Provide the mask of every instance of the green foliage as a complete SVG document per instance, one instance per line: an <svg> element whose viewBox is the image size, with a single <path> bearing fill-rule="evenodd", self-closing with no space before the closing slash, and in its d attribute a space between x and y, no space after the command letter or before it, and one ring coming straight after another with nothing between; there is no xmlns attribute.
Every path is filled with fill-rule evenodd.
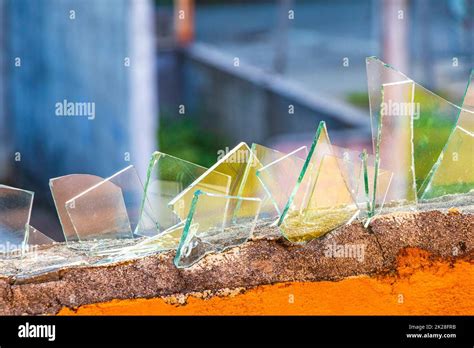
<svg viewBox="0 0 474 348"><path fill-rule="evenodd" d="M368 109L369 107L369 100L368 93L366 92L350 92L346 97L346 101L353 105L357 107L362 108Z"/></svg>
<svg viewBox="0 0 474 348"><path fill-rule="evenodd" d="M159 150L163 152L206 167L209 167L217 161L217 151L223 147L227 142L221 137L203 129L198 125L196 121L188 116L177 119L173 119L162 117L160 120L158 135Z"/></svg>

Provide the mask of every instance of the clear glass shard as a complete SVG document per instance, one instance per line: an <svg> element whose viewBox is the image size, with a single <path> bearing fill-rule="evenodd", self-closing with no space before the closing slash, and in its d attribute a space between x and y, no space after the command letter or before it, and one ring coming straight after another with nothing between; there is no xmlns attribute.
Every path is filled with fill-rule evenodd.
<svg viewBox="0 0 474 348"><path fill-rule="evenodd" d="M98 176L86 174L73 174L50 179L49 184L56 209L62 228L66 243L75 242L79 240L66 209L66 202L72 198L93 186L103 182L104 178Z"/></svg>
<svg viewBox="0 0 474 348"><path fill-rule="evenodd" d="M30 225L28 225L28 233L26 243L29 246L35 246L53 244L55 241L38 230Z"/></svg>
<svg viewBox="0 0 474 348"><path fill-rule="evenodd" d="M304 209L300 211L296 210L291 212L279 227L282 232L289 241L296 243L306 242L312 239L319 237L352 220L357 216L359 209L341 171L342 159L333 155L327 154L323 156L318 169L315 174L315 183L307 205Z"/></svg>
<svg viewBox="0 0 474 348"><path fill-rule="evenodd" d="M242 142L235 147L184 190L170 201L170 205L175 213L183 220L187 218L189 210L182 207L189 207L193 199L195 192L199 190L209 193L213 193L230 196L254 197L261 192L260 184L256 176L256 172L261 166L256 157L246 143Z"/></svg>
<svg viewBox="0 0 474 348"><path fill-rule="evenodd" d="M474 85L474 70L471 74L469 83L465 93L463 104L456 126L452 132L443 151L440 155L437 161L431 170L423 186L423 192L422 199L430 199L450 194L457 194L466 193L474 189Z"/></svg>
<svg viewBox="0 0 474 348"><path fill-rule="evenodd" d="M7 254L15 250L20 250L25 246L27 238L27 231L29 224L34 196L33 192L4 185L0 185L0 253L4 253Z"/></svg>
<svg viewBox="0 0 474 348"><path fill-rule="evenodd" d="M262 203L261 214L270 220L274 221L280 216L285 206L296 183L305 159L307 155L307 149L305 145L288 154L283 153L257 144L252 144L252 150L263 167L256 171L257 177L261 184L262 193L259 193L257 197L263 198Z"/></svg>
<svg viewBox="0 0 474 348"><path fill-rule="evenodd" d="M176 213L169 204L173 198L174 198L206 172L207 168L195 164L170 155L155 151L152 155L146 177L144 196L142 201L142 205L149 203L152 209L154 217L158 225L159 232L162 232L178 224L185 219L190 207L191 200L183 199L179 201L180 204L175 206ZM216 173L204 180L202 186L212 190L212 185L211 178L219 185L221 182L226 187L230 177ZM147 216L141 216L141 220Z"/></svg>
<svg viewBox="0 0 474 348"><path fill-rule="evenodd" d="M363 179L360 183L360 189L358 189L358 200L360 200L362 195L366 197L366 215L370 218L381 213L390 188L391 182L393 177L393 173L387 170L380 168L377 171L377 188L374 192L374 184L376 170L375 169L375 157L366 157L365 162L363 165L363 172L364 170Z"/></svg>
<svg viewBox="0 0 474 348"><path fill-rule="evenodd" d="M391 184L386 196L387 201L393 206L407 206L412 208L416 207L417 200L415 174L413 139L413 122L415 109L413 104L415 89L415 85L413 81L405 81L398 83L382 84L382 107L378 119L379 127L377 131L376 153L374 179L379 179L379 169L383 168L387 171L393 173ZM376 197L380 195L377 180L373 180L373 186L372 207L377 206Z"/></svg>
<svg viewBox="0 0 474 348"><path fill-rule="evenodd" d="M137 235L148 236L156 235L157 231L151 208L147 202L142 206L143 187L134 167L129 166L67 201L66 209L75 231L80 241L133 238ZM101 249L100 245L96 245L96 250ZM108 242L102 245L109 247ZM142 218L139 224L140 213ZM144 214L147 218L143 219Z"/></svg>
<svg viewBox="0 0 474 348"><path fill-rule="evenodd" d="M412 205L416 204L410 185L412 174L405 174L409 171L413 172L416 196L421 197L432 168L438 160L448 139L454 128L462 109L416 83L398 71L374 57L369 57L367 61L367 70L374 148L377 152L380 145L387 147L384 154L379 156L380 164L385 163L385 168L393 173L391 187L387 196L387 202L400 201L405 200L407 204ZM395 132L383 135L386 122L389 128L395 128ZM408 166L408 155L412 147L412 170ZM403 197L404 189L411 191ZM393 151L395 145L398 150L401 146L401 151ZM397 153L397 157L393 158L393 153ZM394 171L392 167L398 167Z"/></svg>
<svg viewBox="0 0 474 348"><path fill-rule="evenodd" d="M183 231L184 231L185 221L184 221L155 236L145 238L133 245L123 248L117 253L106 259L102 260L98 263L102 264L135 258L139 258L155 254L159 252L170 250L176 250L178 247Z"/></svg>
<svg viewBox="0 0 474 348"><path fill-rule="evenodd" d="M256 224L261 206L261 199L257 198L250 198L222 195L199 191L195 192L192 204L177 251L174 262L177 267L182 268L190 266L198 261L207 254L211 253L220 252L228 248L244 243L252 234Z"/></svg>

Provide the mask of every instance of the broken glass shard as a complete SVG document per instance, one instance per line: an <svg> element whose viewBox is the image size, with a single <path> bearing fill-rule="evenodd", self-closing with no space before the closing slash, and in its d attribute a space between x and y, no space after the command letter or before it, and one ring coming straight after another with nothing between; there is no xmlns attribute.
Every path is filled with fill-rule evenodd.
<svg viewBox="0 0 474 348"><path fill-rule="evenodd" d="M170 205L175 213L183 220L187 218L190 204L194 198L194 193L199 190L209 193L214 193L227 196L254 197L261 192L260 184L256 176L256 171L262 166L246 143L242 142L235 147L225 155L215 164L178 195L171 200Z"/></svg>
<svg viewBox="0 0 474 348"><path fill-rule="evenodd" d="M262 166L256 173L257 177L261 184L260 190L263 192L258 193L257 197L262 198L261 218L263 217L273 221L278 219L285 205L288 200L292 189L295 185L307 154L307 149L305 145L288 154L283 153L257 144L252 144L252 150Z"/></svg>
<svg viewBox="0 0 474 348"><path fill-rule="evenodd" d="M146 203L150 205L160 233L169 229L174 230L177 225L184 221L190 208L191 200L181 199L175 206L175 210L170 206L170 202L197 179L206 172L207 168L195 164L167 154L155 151L152 155L146 177L144 196L142 201L142 205ZM227 187L230 178L224 174L214 173L201 182L201 187L213 190L213 184L222 185ZM147 217L141 216L140 221ZM179 243L179 235L176 242Z"/></svg>
<svg viewBox="0 0 474 348"><path fill-rule="evenodd" d="M35 246L53 244L54 240L30 225L28 227L28 232L27 236L26 243L29 246Z"/></svg>
<svg viewBox="0 0 474 348"><path fill-rule="evenodd" d="M300 211L292 211L282 223L280 229L287 239L295 243L306 242L310 240L321 236L333 230L338 227L351 221L357 216L359 209L341 171L342 161L339 157L326 154L321 160L318 170L314 174L316 179L306 206Z"/></svg>
<svg viewBox="0 0 474 348"><path fill-rule="evenodd" d="M143 187L134 167L130 166L93 186L66 202L66 209L75 231L80 241L116 239L131 239L137 236L151 236L157 234L156 224L154 220L152 211L147 201L142 205ZM140 214L146 215L146 219L139 220ZM108 248L110 244L102 244ZM101 249L100 244L95 248Z"/></svg>
<svg viewBox="0 0 474 348"><path fill-rule="evenodd" d="M3 185L0 185L0 253L8 253L13 251L22 249L25 246L27 238L27 231L30 219L34 194L33 192Z"/></svg>
<svg viewBox="0 0 474 348"><path fill-rule="evenodd" d="M123 248L108 258L99 261L98 264L104 264L135 258L139 258L151 255L168 250L177 250L185 225L185 221L184 221L162 232L155 236L145 238L137 243Z"/></svg>
<svg viewBox="0 0 474 348"><path fill-rule="evenodd" d="M415 169L414 160L414 149L412 145L413 133L414 111L414 101L415 85L413 81L404 81L402 82L382 85L382 107L379 115L378 128L376 147L376 160L374 178L379 178L379 169L383 168L393 174L391 184L386 197L388 204L392 206L408 206L414 208L417 202ZM376 195L380 194L377 185L377 181L373 181L374 186L372 200L372 206L376 206Z"/></svg>
<svg viewBox="0 0 474 348"><path fill-rule="evenodd" d="M144 200L148 199L158 223L160 232L172 227L186 219L191 204L193 192L200 189L210 192L224 192L228 190L231 180L230 176L216 171L209 172L204 176L208 169L193 163L159 152L155 152L152 157L147 175L147 180L145 184L145 195ZM182 192L187 189L187 194Z"/></svg>
<svg viewBox="0 0 474 348"><path fill-rule="evenodd" d="M415 205L418 197L422 195L427 177L440 156L447 141L455 126L460 113L460 108L414 82L403 74L373 56L367 59L367 70L373 142L379 164L393 173L392 183L387 196L387 203L405 203L409 205ZM415 189L410 187L413 180Z"/></svg>
<svg viewBox="0 0 474 348"><path fill-rule="evenodd" d="M390 186L393 175L393 173L387 170L380 168L377 171L377 178L376 182L377 190L374 192L374 183L376 170L375 169L375 156L369 155L364 151L361 155L363 166L363 180L360 181L358 189L357 201L359 202L365 200L361 197L365 196L366 208L364 211L366 217L370 218L380 213L384 205Z"/></svg>
<svg viewBox="0 0 474 348"><path fill-rule="evenodd" d="M430 172L423 186L423 194L422 199L430 199L450 194L455 194L466 193L474 189L474 85L474 72L471 74L469 83L465 93L462 109L460 109L458 121L437 161Z"/></svg>
<svg viewBox="0 0 474 348"><path fill-rule="evenodd" d="M212 253L220 252L226 249L243 243L251 237L257 221L261 205L261 199L248 197L239 197L222 195L200 191L196 191L193 198L192 204L176 254L174 262L177 267L181 268L190 266L198 261L207 254Z"/></svg>
<svg viewBox="0 0 474 348"><path fill-rule="evenodd" d="M104 178L98 176L85 174L73 174L50 179L49 184L56 209L62 228L65 239L67 243L74 242L79 240L66 209L66 202L72 198L93 186L98 184L104 181Z"/></svg>
<svg viewBox="0 0 474 348"><path fill-rule="evenodd" d="M292 212L300 212L307 206L308 200L315 183L315 171L319 166L324 156L332 153L331 146L327 132L325 121L321 121L318 127L310 149L302 167L295 185L292 190L289 198L280 216L278 225L281 225L286 217L286 215Z"/></svg>

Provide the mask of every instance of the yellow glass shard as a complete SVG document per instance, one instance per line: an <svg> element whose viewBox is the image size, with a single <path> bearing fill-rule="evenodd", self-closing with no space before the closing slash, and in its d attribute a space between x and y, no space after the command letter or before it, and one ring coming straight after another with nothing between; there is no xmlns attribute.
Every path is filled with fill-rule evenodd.
<svg viewBox="0 0 474 348"><path fill-rule="evenodd" d="M194 195L197 190L208 193L212 193L230 196L251 197L256 197L261 191L260 184L256 176L256 171L262 166L246 143L240 143L179 194L175 197L169 203L173 210L182 220L186 220Z"/></svg>
<svg viewBox="0 0 474 348"><path fill-rule="evenodd" d="M374 57L368 57L367 62L367 71L373 140L377 160L375 180L378 180L378 173L379 167L388 170L393 173L392 180L386 200L385 207L399 207L415 209L418 198L422 197L430 178L434 173L433 169L442 154L451 135L456 126L462 109L414 82L402 73ZM374 195L377 194L377 186L374 182Z"/></svg>
<svg viewBox="0 0 474 348"><path fill-rule="evenodd" d="M295 243L306 242L310 240L321 236L350 221L358 214L359 210L341 172L341 159L332 155L326 155L322 158L318 171L317 169L315 184L310 198L307 205L301 212L293 211L283 222L280 227L286 238Z"/></svg>
<svg viewBox="0 0 474 348"><path fill-rule="evenodd" d="M474 189L474 82L474 71L471 75L457 123L443 151L431 171L425 184L425 188L423 194L422 199L430 199L450 194L455 194L466 193Z"/></svg>

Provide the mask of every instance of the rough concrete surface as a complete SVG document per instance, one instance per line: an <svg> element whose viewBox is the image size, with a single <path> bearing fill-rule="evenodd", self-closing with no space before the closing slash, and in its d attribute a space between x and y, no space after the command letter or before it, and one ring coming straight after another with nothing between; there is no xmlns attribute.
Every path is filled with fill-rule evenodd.
<svg viewBox="0 0 474 348"><path fill-rule="evenodd" d="M63 306L71 307L117 299L147 298L207 291L217 291L221 289L250 288L258 285L292 281L340 280L346 277L365 274L372 275L394 272L397 253L408 247L416 247L430 252L435 257L441 257L450 260L462 259L472 262L474 258L474 215L453 210L448 212L432 211L413 213L394 213L375 218L366 230L359 221L344 226L323 237L302 245L295 245L278 236L272 231L259 231L256 237L244 244L221 253L208 255L190 268L178 270L173 263L174 251L167 252L125 262L100 266L76 266L28 277L0 276L0 314L6 315L39 314L56 314ZM349 257L329 257L325 252L329 245L362 245L364 249L363 258ZM66 253L70 252L64 244L56 244L53 248Z"/></svg>

